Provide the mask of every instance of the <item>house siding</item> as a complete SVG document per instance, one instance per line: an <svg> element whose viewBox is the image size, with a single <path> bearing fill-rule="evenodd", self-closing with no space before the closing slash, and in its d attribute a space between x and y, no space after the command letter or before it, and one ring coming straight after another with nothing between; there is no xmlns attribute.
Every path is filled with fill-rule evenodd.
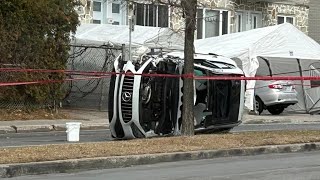
<svg viewBox="0 0 320 180"><path fill-rule="evenodd" d="M320 1L318 0L311 0L310 3L309 20L309 36L315 40L319 43L320 43Z"/></svg>

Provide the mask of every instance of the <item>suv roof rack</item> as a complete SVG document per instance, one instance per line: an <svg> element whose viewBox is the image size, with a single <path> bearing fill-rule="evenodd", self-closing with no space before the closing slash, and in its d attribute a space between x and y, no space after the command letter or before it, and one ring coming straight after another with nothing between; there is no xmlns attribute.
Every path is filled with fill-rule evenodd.
<svg viewBox="0 0 320 180"><path fill-rule="evenodd" d="M208 53L209 55L220 56L218 54L214 53Z"/></svg>

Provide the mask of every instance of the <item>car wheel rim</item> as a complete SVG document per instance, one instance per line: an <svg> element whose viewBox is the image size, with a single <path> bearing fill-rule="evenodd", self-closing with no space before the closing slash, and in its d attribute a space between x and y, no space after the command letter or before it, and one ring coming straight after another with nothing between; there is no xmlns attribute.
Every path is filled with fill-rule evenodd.
<svg viewBox="0 0 320 180"><path fill-rule="evenodd" d="M260 106L258 101L256 100L255 106L257 111L259 110Z"/></svg>

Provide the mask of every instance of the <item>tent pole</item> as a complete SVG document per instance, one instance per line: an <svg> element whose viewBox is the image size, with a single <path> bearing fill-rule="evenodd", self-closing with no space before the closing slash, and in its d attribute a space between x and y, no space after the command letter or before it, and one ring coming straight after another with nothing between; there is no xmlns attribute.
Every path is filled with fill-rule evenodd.
<svg viewBox="0 0 320 180"><path fill-rule="evenodd" d="M133 52L131 52L132 48L132 44L131 46L132 42L132 18L130 15L129 20L129 61L132 61L132 57L131 53Z"/></svg>
<svg viewBox="0 0 320 180"><path fill-rule="evenodd" d="M122 61L125 61L126 60L125 53L125 47L126 49L125 44L122 44L121 53L122 51Z"/></svg>
<svg viewBox="0 0 320 180"><path fill-rule="evenodd" d="M304 80L301 79L303 94L304 100L306 113L310 113L309 112L307 108L306 94L304 86ZM300 75L300 77L303 77L302 69L300 59L297 59L299 69Z"/></svg>

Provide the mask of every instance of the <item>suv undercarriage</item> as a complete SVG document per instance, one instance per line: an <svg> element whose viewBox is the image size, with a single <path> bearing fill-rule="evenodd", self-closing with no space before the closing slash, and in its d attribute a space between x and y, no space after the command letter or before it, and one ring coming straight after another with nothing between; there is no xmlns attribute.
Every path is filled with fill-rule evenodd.
<svg viewBox="0 0 320 180"><path fill-rule="evenodd" d="M121 61L121 56L114 62L114 70L117 74L112 76L110 84L109 101L109 117L111 134L115 138L122 139L141 138L159 135L179 134L182 120L181 117L183 90L183 78L180 77L183 73L183 57L175 54L163 56L144 55L140 60L135 62L127 61ZM218 130L228 130L241 123L241 119L244 96L244 82L240 80L209 80L205 79L194 80L195 89L194 104L194 114L195 118L194 123L196 132ZM194 72L195 76L243 76L243 72L229 59L225 62L226 59L216 55L195 55Z"/></svg>

